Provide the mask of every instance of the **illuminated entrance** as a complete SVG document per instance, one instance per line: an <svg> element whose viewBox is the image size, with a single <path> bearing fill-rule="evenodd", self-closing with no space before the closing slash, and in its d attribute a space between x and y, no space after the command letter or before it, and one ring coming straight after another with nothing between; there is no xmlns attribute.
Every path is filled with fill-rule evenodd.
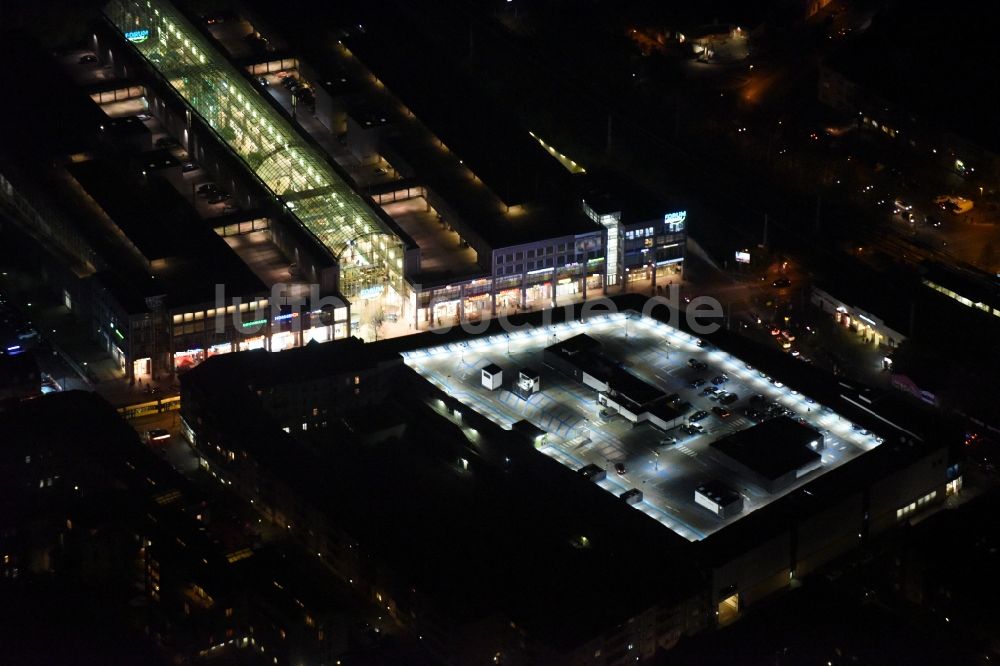
<svg viewBox="0 0 1000 666"><path fill-rule="evenodd" d="M151 372L151 358L148 357L133 360L133 376L138 377L144 375L149 375Z"/></svg>
<svg viewBox="0 0 1000 666"><path fill-rule="evenodd" d="M718 605L717 613L719 626L723 626L732 622L739 618L740 610L740 602L739 593L737 592L721 600Z"/></svg>

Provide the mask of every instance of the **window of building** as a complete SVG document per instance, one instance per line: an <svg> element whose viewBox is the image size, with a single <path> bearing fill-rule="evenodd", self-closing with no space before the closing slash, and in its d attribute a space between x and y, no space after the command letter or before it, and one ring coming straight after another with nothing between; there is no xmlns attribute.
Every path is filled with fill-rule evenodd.
<svg viewBox="0 0 1000 666"><path fill-rule="evenodd" d="M896 514L898 519L902 519L935 499L937 495L937 490L934 490L911 503L897 510Z"/></svg>

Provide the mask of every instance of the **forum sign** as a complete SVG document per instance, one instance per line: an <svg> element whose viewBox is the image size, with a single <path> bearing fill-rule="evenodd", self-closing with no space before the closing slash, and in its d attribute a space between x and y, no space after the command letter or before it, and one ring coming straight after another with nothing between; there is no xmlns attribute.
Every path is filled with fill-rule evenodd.
<svg viewBox="0 0 1000 666"><path fill-rule="evenodd" d="M147 40L150 35L150 29L139 29L130 31L124 33L127 40L133 43L141 43Z"/></svg>

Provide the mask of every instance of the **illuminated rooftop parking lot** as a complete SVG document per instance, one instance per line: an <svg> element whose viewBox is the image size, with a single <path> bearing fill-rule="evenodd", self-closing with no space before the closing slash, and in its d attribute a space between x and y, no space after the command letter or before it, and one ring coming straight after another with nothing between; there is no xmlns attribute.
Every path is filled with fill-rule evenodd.
<svg viewBox="0 0 1000 666"><path fill-rule="evenodd" d="M878 445L882 441L832 411L713 346L699 347L697 338L634 312L593 316L585 322L574 321L405 352L405 362L441 390L507 429L523 418L546 432L539 450L576 471L591 463L608 471L600 486L616 496L634 487L642 491L644 500L633 505L687 539L697 541ZM597 392L543 363L545 347L583 333L601 342L604 355L620 362L635 375L668 394L677 393L692 406L687 415L700 409L710 413L703 421L704 434L688 435L677 427L665 433L646 422L633 425L621 415L602 418ZM785 408L824 435L821 466L774 495L720 463L709 449L710 443L755 424L743 413L752 396L759 394ZM710 480L722 481L743 496L743 512L724 520L694 502L694 489ZM733 415L723 420L711 411L718 404L689 384L695 378L705 378L707 387L722 372L730 378L723 388L740 396L738 401L727 406ZM540 375L541 391L523 400L511 391L521 368L530 368ZM493 392L481 385L481 368L492 363L504 369L503 386ZM691 358L707 363L708 369L699 371L688 365ZM625 466L625 474L615 473L619 462ZM667 436L676 438L677 443L663 443Z"/></svg>

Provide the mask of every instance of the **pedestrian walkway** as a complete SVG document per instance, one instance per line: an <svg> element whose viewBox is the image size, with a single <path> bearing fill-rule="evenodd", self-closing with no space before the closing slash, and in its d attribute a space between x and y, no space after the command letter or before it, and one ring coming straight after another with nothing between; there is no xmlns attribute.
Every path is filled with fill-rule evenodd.
<svg viewBox="0 0 1000 666"><path fill-rule="evenodd" d="M42 339L38 356L40 370L50 375L63 390L80 390L95 391L115 406L122 406L177 393L179 388L175 378L156 381L147 376L132 386L117 362L91 337L86 325L77 318L74 313L55 297L38 277L23 270L8 268L4 277L4 286L9 298L30 320Z"/></svg>
<svg viewBox="0 0 1000 666"><path fill-rule="evenodd" d="M857 334L837 324L827 315L809 307L806 313L806 319L817 333L805 337L798 346L816 362L825 367L830 365L829 354L833 355L841 361L840 372L850 378L878 388L889 388L892 375L883 368L883 359L887 350L865 341Z"/></svg>

